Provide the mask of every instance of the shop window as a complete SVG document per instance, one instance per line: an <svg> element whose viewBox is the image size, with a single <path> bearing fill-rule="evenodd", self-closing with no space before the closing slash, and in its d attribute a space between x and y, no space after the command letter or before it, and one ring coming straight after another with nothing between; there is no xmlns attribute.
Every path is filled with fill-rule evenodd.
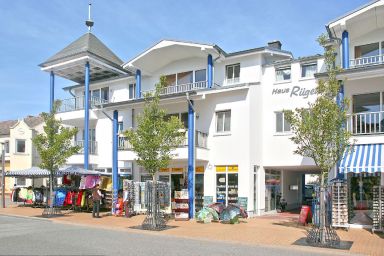
<svg viewBox="0 0 384 256"><path fill-rule="evenodd" d="M195 82L202 82L206 81L206 69L201 69L203 70L196 70L195 73Z"/></svg>
<svg viewBox="0 0 384 256"><path fill-rule="evenodd" d="M240 64L238 63L239 64L227 65L226 68L226 80L227 84L229 84L238 83L240 80Z"/></svg>
<svg viewBox="0 0 384 256"><path fill-rule="evenodd" d="M238 204L238 166L216 166L216 202L222 203L226 205L231 204Z"/></svg>
<svg viewBox="0 0 384 256"><path fill-rule="evenodd" d="M303 78L314 77L314 75L317 71L317 64L315 63L313 64L302 64L301 67L301 77Z"/></svg>
<svg viewBox="0 0 384 256"><path fill-rule="evenodd" d="M195 211L197 212L203 208L204 188L204 174L196 174L195 177Z"/></svg>
<svg viewBox="0 0 384 256"><path fill-rule="evenodd" d="M291 131L291 128L289 122L285 119L285 115L284 112L275 112L276 126L276 133L280 133L289 132Z"/></svg>
<svg viewBox="0 0 384 256"><path fill-rule="evenodd" d="M287 68L282 68L276 69L275 73L276 77L276 81L289 81L291 78L291 68L289 67L285 67Z"/></svg>
<svg viewBox="0 0 384 256"><path fill-rule="evenodd" d="M151 175L147 174L142 174L140 178L141 182L152 181L153 179Z"/></svg>
<svg viewBox="0 0 384 256"><path fill-rule="evenodd" d="M186 84L193 83L193 72L191 71L189 71L187 72L178 73L177 76L177 84L180 85Z"/></svg>
<svg viewBox="0 0 384 256"><path fill-rule="evenodd" d="M129 93L128 98L131 99L135 99L136 84L129 84Z"/></svg>
<svg viewBox="0 0 384 256"><path fill-rule="evenodd" d="M231 110L225 110L227 111L222 111L216 112L216 131L217 133L230 132L231 124Z"/></svg>
<svg viewBox="0 0 384 256"><path fill-rule="evenodd" d="M26 153L26 140L22 140L18 139L16 141L16 153Z"/></svg>
<svg viewBox="0 0 384 256"><path fill-rule="evenodd" d="M26 178L24 177L17 177L19 178L15 178L15 182L16 186L26 186Z"/></svg>

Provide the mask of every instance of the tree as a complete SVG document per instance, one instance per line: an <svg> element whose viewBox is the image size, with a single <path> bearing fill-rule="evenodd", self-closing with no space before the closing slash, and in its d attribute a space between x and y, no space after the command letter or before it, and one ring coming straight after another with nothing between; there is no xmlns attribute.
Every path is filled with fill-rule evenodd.
<svg viewBox="0 0 384 256"><path fill-rule="evenodd" d="M159 83L157 84L154 94L145 94L145 104L143 113L138 116L137 119L138 126L136 130L127 130L125 134L133 149L137 156L136 162L145 169L152 177L152 191L151 212L147 211L147 217L144 223L150 223L151 229L158 229L158 226L162 223L156 215L156 174L160 169L168 167L170 161L173 157L171 152L184 141L185 137L182 131L184 127L180 120L176 117L172 116L168 119L166 115L166 111L159 106L160 96L161 89L165 87L166 83L166 78L162 76Z"/></svg>
<svg viewBox="0 0 384 256"><path fill-rule="evenodd" d="M286 117L291 126L294 135L291 139L297 146L295 153L303 156L312 158L321 171L319 178L320 184L320 232L319 242L324 245L325 241L325 213L324 190L329 171L337 165L346 149L350 144L349 140L351 135L344 127L347 118L346 113L349 103L348 99L340 100L340 107L336 102L339 92L340 84L336 77L341 68L335 67L335 59L334 48L328 45L328 39L325 35L321 35L318 39L319 44L324 47L325 52L324 54L326 70L328 75L326 80L319 80L317 89L318 96L314 103L309 103L308 108L299 108L294 111L285 111Z"/></svg>
<svg viewBox="0 0 384 256"><path fill-rule="evenodd" d="M44 121L45 125L43 128L45 132L39 134L33 138L33 142L40 156L41 160L40 168L49 170L50 174L49 180L50 186L50 208L52 214L53 212L53 177L60 166L64 165L69 157L79 152L80 148L81 147L72 145L72 139L78 132L77 128L67 128L62 126L61 120L56 120L55 115L61 103L60 101L55 101L51 113L42 113L41 115Z"/></svg>

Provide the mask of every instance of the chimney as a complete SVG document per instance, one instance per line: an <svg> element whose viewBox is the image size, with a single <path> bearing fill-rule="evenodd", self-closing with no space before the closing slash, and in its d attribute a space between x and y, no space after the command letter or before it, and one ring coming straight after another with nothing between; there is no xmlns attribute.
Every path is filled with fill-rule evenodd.
<svg viewBox="0 0 384 256"><path fill-rule="evenodd" d="M273 40L275 41L268 42L268 47L277 49L281 50L282 45L280 41L278 40Z"/></svg>

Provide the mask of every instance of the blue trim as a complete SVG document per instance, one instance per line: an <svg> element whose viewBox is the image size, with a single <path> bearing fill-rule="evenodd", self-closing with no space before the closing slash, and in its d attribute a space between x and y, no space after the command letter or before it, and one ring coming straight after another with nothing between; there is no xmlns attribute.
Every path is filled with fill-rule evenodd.
<svg viewBox="0 0 384 256"><path fill-rule="evenodd" d="M119 185L118 170L118 112L116 109L113 113L113 146L112 153L113 151L112 160L112 175L113 195L112 200L113 198L112 207L112 213L116 212L115 211L115 205L117 204L118 194Z"/></svg>
<svg viewBox="0 0 384 256"><path fill-rule="evenodd" d="M50 112L54 111L53 110L54 98L54 86L55 76L53 71L51 71L50 74Z"/></svg>
<svg viewBox="0 0 384 256"><path fill-rule="evenodd" d="M194 120L194 116L193 101L189 101L191 102L188 105L188 182L189 204L189 218L193 219L194 215L194 176L195 172L194 149L195 151L194 136L195 127Z"/></svg>
<svg viewBox="0 0 384 256"><path fill-rule="evenodd" d="M142 98L141 97L141 72L140 70L136 70L136 99Z"/></svg>
<svg viewBox="0 0 384 256"><path fill-rule="evenodd" d="M360 155L359 172L361 172L365 171L365 167L363 170L364 155L366 146L365 148L365 146L360 147L362 148L362 151ZM359 156L356 156L356 160L358 157Z"/></svg>
<svg viewBox="0 0 384 256"><path fill-rule="evenodd" d="M382 170L381 154L382 147L380 145L378 151L379 151L378 154L378 162L377 164L378 168L378 172L381 172Z"/></svg>
<svg viewBox="0 0 384 256"><path fill-rule="evenodd" d="M84 114L85 112L84 119L84 165L84 169L88 170L89 168L89 90L90 70L90 66L89 62L86 62L85 67L85 99Z"/></svg>
<svg viewBox="0 0 384 256"><path fill-rule="evenodd" d="M344 111L344 85L342 81L339 81L339 89L336 100L337 102L338 107L343 111ZM341 172L340 171L340 161L338 161L336 167L337 167L336 170L337 178L339 179L343 179L344 177L343 173ZM343 122L341 129L345 129L345 125Z"/></svg>
<svg viewBox="0 0 384 256"><path fill-rule="evenodd" d="M372 174L375 170L375 164L376 148L377 144L373 144L372 147L373 147L373 151L371 165L372 167L371 169L372 171L371 170Z"/></svg>
<svg viewBox="0 0 384 256"><path fill-rule="evenodd" d="M207 75L208 88L212 88L213 82L213 59L211 54L209 54L208 57Z"/></svg>
<svg viewBox="0 0 384 256"><path fill-rule="evenodd" d="M342 36L342 68L347 69L349 68L349 35L347 31L343 31Z"/></svg>

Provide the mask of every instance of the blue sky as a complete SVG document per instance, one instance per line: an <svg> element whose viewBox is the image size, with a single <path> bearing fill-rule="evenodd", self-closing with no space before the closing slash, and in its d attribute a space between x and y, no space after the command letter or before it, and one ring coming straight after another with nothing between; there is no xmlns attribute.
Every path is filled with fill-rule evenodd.
<svg viewBox="0 0 384 256"><path fill-rule="evenodd" d="M116 0L93 0L93 19L95 23L93 33L100 39L125 62L161 39L177 39L217 44L227 52L242 50L263 46L269 41L277 39L281 41L285 50L292 51L295 57L310 55L323 52L314 40L325 31L324 25L333 19L367 2L362 0L337 1L333 0L310 1L306 0L192 0L144 0L138 1ZM29 115L35 115L49 109L49 74L40 70L39 64L85 33L87 29L84 23L87 17L88 0L18 0L10 1L0 0L0 120L16 119ZM70 80L56 79L56 97L61 99L70 97L60 88L73 84Z"/></svg>

